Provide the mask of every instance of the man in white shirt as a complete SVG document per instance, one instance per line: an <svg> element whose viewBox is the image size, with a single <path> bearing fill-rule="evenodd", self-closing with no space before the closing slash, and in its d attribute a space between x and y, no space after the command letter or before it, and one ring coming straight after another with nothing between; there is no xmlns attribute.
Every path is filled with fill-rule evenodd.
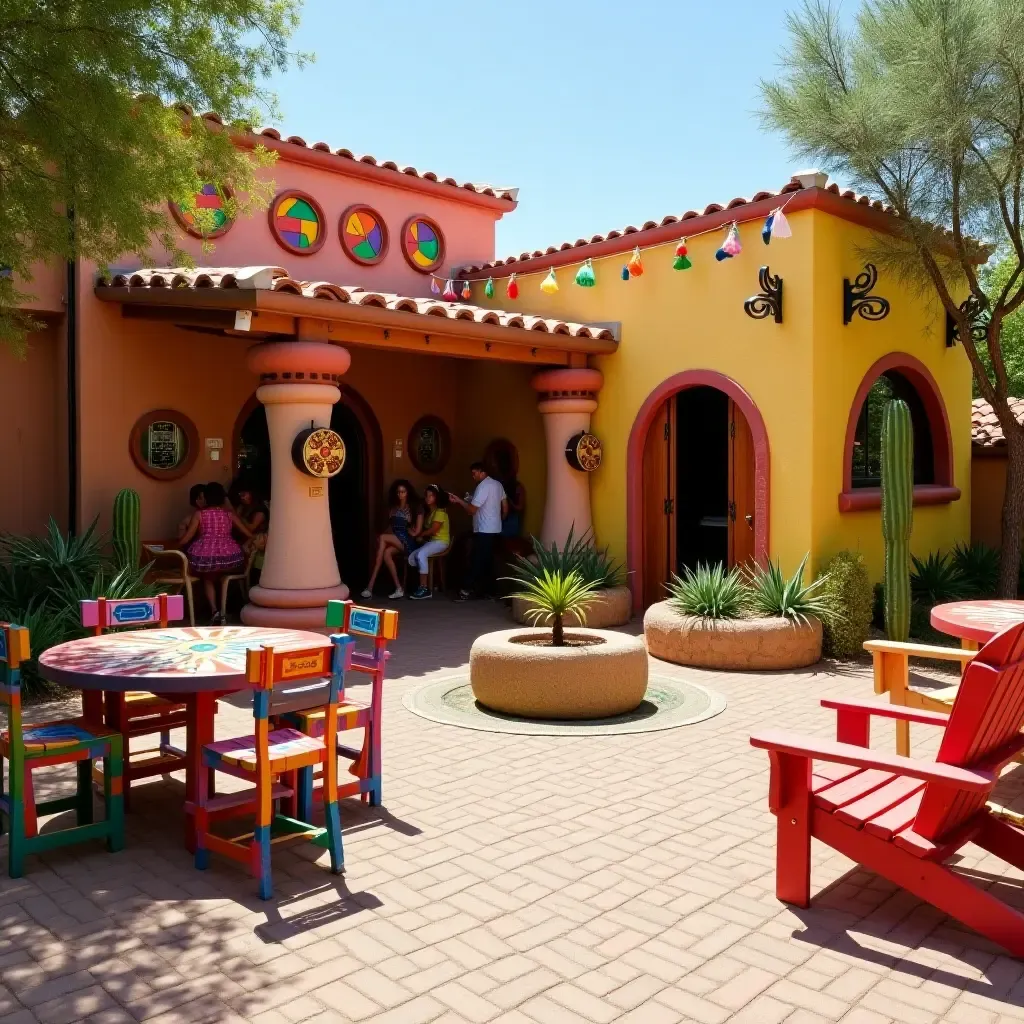
<svg viewBox="0 0 1024 1024"><path fill-rule="evenodd" d="M459 595L459 600L468 600L473 593L487 593L492 582L495 544L501 533L502 520L507 513L507 498L500 482L489 476L484 463L476 462L469 468L476 486L472 496L465 499L449 492L449 501L462 507L473 516L473 536L469 574Z"/></svg>

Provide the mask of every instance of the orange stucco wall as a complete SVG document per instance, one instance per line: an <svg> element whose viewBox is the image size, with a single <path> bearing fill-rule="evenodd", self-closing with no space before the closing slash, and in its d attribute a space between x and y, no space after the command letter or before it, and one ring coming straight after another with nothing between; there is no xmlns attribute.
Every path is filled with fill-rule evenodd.
<svg viewBox="0 0 1024 1024"><path fill-rule="evenodd" d="M28 350L24 359L17 358L4 345L0 347L0 532L37 533L44 529L49 517L53 516L61 526L66 525L68 502L67 498L66 425L63 386L63 326L58 322L28 337Z"/></svg>
<svg viewBox="0 0 1024 1024"><path fill-rule="evenodd" d="M971 465L971 539L998 548L1001 542L1001 520L1002 504L1005 492L1006 458L997 456L974 456Z"/></svg>

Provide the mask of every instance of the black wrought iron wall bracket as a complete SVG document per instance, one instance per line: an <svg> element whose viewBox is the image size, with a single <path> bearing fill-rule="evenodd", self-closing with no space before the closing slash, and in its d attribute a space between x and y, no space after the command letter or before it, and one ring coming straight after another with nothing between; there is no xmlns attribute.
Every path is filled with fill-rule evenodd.
<svg viewBox="0 0 1024 1024"><path fill-rule="evenodd" d="M982 343L987 341L988 333L988 318L987 313L976 296L970 295L959 307L960 311L966 316L970 324L971 337L975 343ZM959 327L955 319L947 311L946 318L946 347L953 347L960 339Z"/></svg>
<svg viewBox="0 0 1024 1024"><path fill-rule="evenodd" d="M747 299L744 303L744 310L749 317L756 319L765 319L772 315L776 324L783 323L783 279L779 275L771 275L768 265L759 268L758 278L761 292Z"/></svg>
<svg viewBox="0 0 1024 1024"><path fill-rule="evenodd" d="M870 262L851 284L850 279L844 279L843 306L843 324L849 326L855 314L868 321L878 321L884 319L890 313L890 304L884 297L870 294L877 283L877 268Z"/></svg>

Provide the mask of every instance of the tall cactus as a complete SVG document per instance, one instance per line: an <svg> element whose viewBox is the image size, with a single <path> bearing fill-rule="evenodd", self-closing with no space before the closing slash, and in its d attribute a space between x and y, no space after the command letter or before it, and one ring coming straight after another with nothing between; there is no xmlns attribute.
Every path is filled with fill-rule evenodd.
<svg viewBox="0 0 1024 1024"><path fill-rule="evenodd" d="M135 490L127 488L121 490L115 497L113 511L113 534L112 541L117 562L120 568L126 567L137 568L140 562L141 550L140 527L140 496Z"/></svg>
<svg viewBox="0 0 1024 1024"><path fill-rule="evenodd" d="M884 607L886 632L889 640L905 642L909 636L911 599L910 592L910 543L913 513L913 431L909 407L904 401L896 399L888 402L883 415L881 446L882 529L885 545Z"/></svg>

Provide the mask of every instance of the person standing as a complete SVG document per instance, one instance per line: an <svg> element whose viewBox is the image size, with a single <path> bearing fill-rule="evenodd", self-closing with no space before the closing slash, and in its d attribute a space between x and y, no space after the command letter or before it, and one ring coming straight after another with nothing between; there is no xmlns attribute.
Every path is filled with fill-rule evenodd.
<svg viewBox="0 0 1024 1024"><path fill-rule="evenodd" d="M474 462L469 469L476 486L472 495L464 499L449 492L449 500L467 511L473 518L473 534L469 573L458 599L462 601L468 600L474 593L482 595L489 592L493 577L493 564L496 541L501 535L503 518L508 514L508 505L504 489L499 481L489 476L486 468L482 462Z"/></svg>

